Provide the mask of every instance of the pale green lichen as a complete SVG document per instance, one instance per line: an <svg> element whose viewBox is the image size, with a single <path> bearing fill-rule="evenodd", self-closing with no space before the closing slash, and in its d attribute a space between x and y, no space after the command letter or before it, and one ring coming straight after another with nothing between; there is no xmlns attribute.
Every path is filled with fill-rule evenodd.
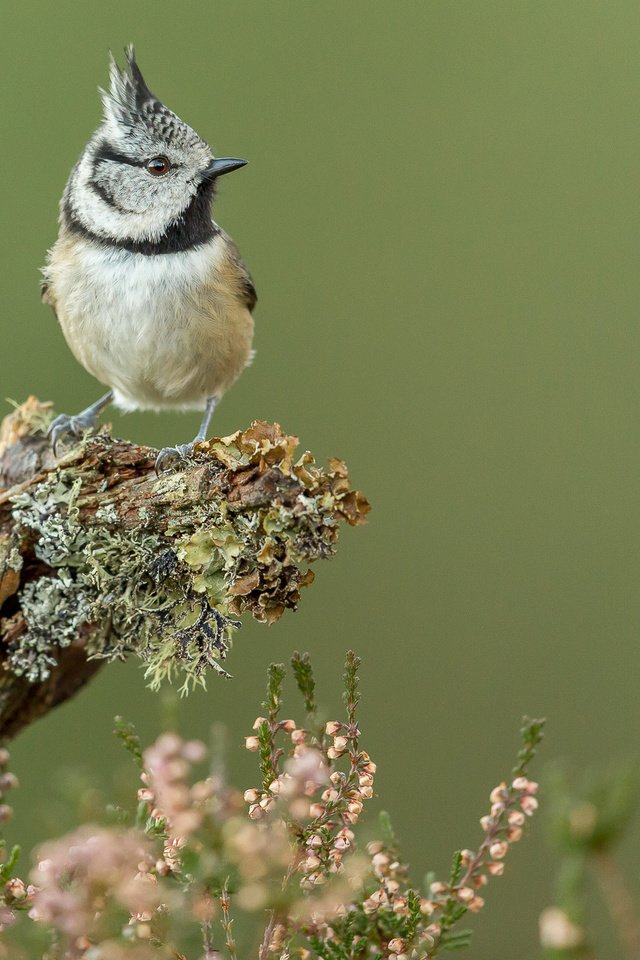
<svg viewBox="0 0 640 960"><path fill-rule="evenodd" d="M32 565L45 565L17 591L17 601L26 625L11 641L9 668L33 680L44 680L55 662L56 650L69 644L82 628L89 656L114 659L133 652L143 660L150 686L182 676L182 691L203 682L209 668L225 674L222 664L239 621L233 618L247 611L256 619L271 623L299 602L300 590L314 579L308 564L334 553L340 521L361 524L368 509L365 499L350 489L344 463L330 460L330 472L319 471L308 453L294 462L295 438L285 436L278 426L256 422L246 431L207 444L204 474L171 473L154 482L152 498L130 511L126 524L111 496L108 479L97 460L72 460L11 498L14 530ZM82 515L79 507L86 482L92 490L92 513Z"/></svg>
<svg viewBox="0 0 640 960"><path fill-rule="evenodd" d="M69 646L77 636L78 630L87 619L90 605L90 591L74 579L69 571L62 569L56 577L43 576L26 584L21 592L21 608L30 628L15 642L9 643L7 663L10 670L19 676L23 676L31 682L41 681L47 678L57 661L55 655L58 649Z"/></svg>
<svg viewBox="0 0 640 960"><path fill-rule="evenodd" d="M60 470L57 476L13 498L13 518L16 528L28 531L36 558L55 570L58 575L41 577L23 587L19 596L21 608L29 628L12 644L8 664L12 671L33 681L46 679L55 663L55 648L69 645L83 623L97 625L90 635L88 650L90 656L114 659L135 651L147 664L147 673L153 687L175 675L177 666L184 670L186 687L202 681L206 666L224 672L218 661L227 653L232 620L207 609L207 603L192 601L188 584L180 583L172 576L177 563L167 560L167 540L145 530L126 532L113 526L118 517L112 505L97 512L95 524L89 527L79 523L76 504L80 484L71 471ZM215 627L205 625L209 615Z"/></svg>

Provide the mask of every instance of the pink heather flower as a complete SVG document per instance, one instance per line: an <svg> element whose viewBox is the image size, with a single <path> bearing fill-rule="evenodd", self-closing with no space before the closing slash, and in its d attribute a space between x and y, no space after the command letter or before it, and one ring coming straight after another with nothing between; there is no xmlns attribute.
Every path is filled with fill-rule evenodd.
<svg viewBox="0 0 640 960"><path fill-rule="evenodd" d="M13 773L9 772L0 774L0 791L3 792L16 788L18 785L18 779Z"/></svg>
<svg viewBox="0 0 640 960"><path fill-rule="evenodd" d="M252 729L257 730L259 730L263 723L267 723L267 718L263 717L257 717L252 726Z"/></svg>
<svg viewBox="0 0 640 960"><path fill-rule="evenodd" d="M388 870L390 859L386 854L380 852L375 854L372 858L371 862L374 872L379 876L384 875Z"/></svg>
<svg viewBox="0 0 640 960"><path fill-rule="evenodd" d="M363 903L363 908L366 914L374 914L380 907L388 902L387 894L382 890L375 890Z"/></svg>
<svg viewBox="0 0 640 960"><path fill-rule="evenodd" d="M487 833L494 825L494 821L492 817L487 815L488 816L483 816L480 820L480 824L483 830Z"/></svg>
<svg viewBox="0 0 640 960"><path fill-rule="evenodd" d="M22 901L26 899L28 895L25 883L20 878L11 878L5 885L5 891L9 898L19 901Z"/></svg>
<svg viewBox="0 0 640 960"><path fill-rule="evenodd" d="M496 841L495 843L491 844L489 850L491 857L495 860L499 860L505 857L505 856L508 851L508 843L505 841Z"/></svg>
<svg viewBox="0 0 640 960"><path fill-rule="evenodd" d="M339 792L335 789L326 789L321 796L321 800L328 802L334 802L338 800L339 796Z"/></svg>
<svg viewBox="0 0 640 960"><path fill-rule="evenodd" d="M536 798L532 796L524 796L520 801L520 805L522 809L526 815L531 816L535 812L538 807L538 802Z"/></svg>
<svg viewBox="0 0 640 960"><path fill-rule="evenodd" d="M505 798L506 788L506 784L503 782L493 789L490 794L490 802L495 803L503 801Z"/></svg>
<svg viewBox="0 0 640 960"><path fill-rule="evenodd" d="M207 755L207 749L204 743L198 740L193 740L185 742L182 749L182 754L189 763L195 764L203 762Z"/></svg>
<svg viewBox="0 0 640 960"><path fill-rule="evenodd" d="M148 843L143 835L133 830L117 830L86 826L58 840L42 845L40 862L31 874L37 887L33 894L32 917L55 927L70 938L85 936L94 928L97 912L106 898L112 898L131 914L155 911L159 905L156 882L150 883L136 870L140 861L146 859Z"/></svg>
<svg viewBox="0 0 640 960"><path fill-rule="evenodd" d="M325 724L325 731L326 735L331 736L336 736L342 728L342 723L337 721L330 721Z"/></svg>
<svg viewBox="0 0 640 960"><path fill-rule="evenodd" d="M485 903L484 899L480 896L476 896L468 905L468 909L472 912L476 913L481 910Z"/></svg>
<svg viewBox="0 0 640 960"><path fill-rule="evenodd" d="M400 938L392 938L388 943L388 948L391 953L400 954L403 950L405 945L403 940Z"/></svg>
<svg viewBox="0 0 640 960"><path fill-rule="evenodd" d="M14 911L4 906L0 908L0 932L13 925L16 920L16 915Z"/></svg>
<svg viewBox="0 0 640 960"><path fill-rule="evenodd" d="M504 861L499 862L489 863L487 867L488 871L494 876L501 876L504 874L505 866Z"/></svg>
<svg viewBox="0 0 640 960"><path fill-rule="evenodd" d="M245 736L245 748L250 751L253 752L257 752L260 746L260 742L259 737L255 736Z"/></svg>
<svg viewBox="0 0 640 960"><path fill-rule="evenodd" d="M548 949L557 950L571 950L581 946L584 940L584 934L582 929L574 923L564 911L557 907L547 907L541 914L539 920L539 932L541 946Z"/></svg>
<svg viewBox="0 0 640 960"><path fill-rule="evenodd" d="M169 832L175 836L189 836L197 830L203 819L202 802L210 796L212 785L204 781L190 788L188 781L191 763L203 760L206 755L206 749L200 741L184 741L175 734L164 734L144 752L145 780L153 794L155 805L154 815L164 817Z"/></svg>
<svg viewBox="0 0 640 960"><path fill-rule="evenodd" d="M304 747L298 755L287 761L285 766L290 779L283 786L284 792L290 795L301 791L301 787L305 788L307 784L311 784L316 789L327 784L328 780L328 773L321 753L315 749Z"/></svg>
<svg viewBox="0 0 640 960"><path fill-rule="evenodd" d="M399 915L408 915L407 901L405 897L398 896L394 898L393 903L393 912Z"/></svg>
<svg viewBox="0 0 640 960"><path fill-rule="evenodd" d="M522 826L525 822L525 814L519 811L515 810L510 812L507 819L510 826Z"/></svg>
<svg viewBox="0 0 640 960"><path fill-rule="evenodd" d="M469 903L473 899L475 895L475 891L470 887L461 887L457 892L458 899L459 899L464 903Z"/></svg>
<svg viewBox="0 0 640 960"><path fill-rule="evenodd" d="M436 881L430 884L430 889L431 893L435 895L440 895L446 893L448 890L448 885L441 881Z"/></svg>

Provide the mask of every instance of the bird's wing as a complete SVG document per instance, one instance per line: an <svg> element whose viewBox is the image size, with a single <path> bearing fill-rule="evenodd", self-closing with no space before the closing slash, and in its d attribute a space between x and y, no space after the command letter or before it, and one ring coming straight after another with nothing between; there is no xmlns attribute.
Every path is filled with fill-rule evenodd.
<svg viewBox="0 0 640 960"><path fill-rule="evenodd" d="M236 280L241 298L247 309L252 312L257 302L257 293L252 278L246 265L243 260L235 243L224 231L223 235L227 248L230 264L236 275Z"/></svg>

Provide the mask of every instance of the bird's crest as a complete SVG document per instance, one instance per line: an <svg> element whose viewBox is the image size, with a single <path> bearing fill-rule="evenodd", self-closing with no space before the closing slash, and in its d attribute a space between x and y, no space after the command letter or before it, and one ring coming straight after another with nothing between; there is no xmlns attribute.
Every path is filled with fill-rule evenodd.
<svg viewBox="0 0 640 960"><path fill-rule="evenodd" d="M137 63L133 44L124 48L127 65L125 69L120 68L112 54L109 61L110 87L108 92L100 88L106 120L131 129L146 128L149 133L169 141L191 141L200 139L191 128L157 98L150 90Z"/></svg>

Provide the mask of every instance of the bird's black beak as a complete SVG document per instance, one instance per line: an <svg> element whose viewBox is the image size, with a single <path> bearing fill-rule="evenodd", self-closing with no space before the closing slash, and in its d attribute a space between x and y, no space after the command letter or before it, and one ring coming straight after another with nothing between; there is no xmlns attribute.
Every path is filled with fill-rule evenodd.
<svg viewBox="0 0 640 960"><path fill-rule="evenodd" d="M207 179L212 180L222 175L233 171L242 167L248 163L247 160L235 158L219 158L212 161L209 165L203 172L203 177Z"/></svg>

